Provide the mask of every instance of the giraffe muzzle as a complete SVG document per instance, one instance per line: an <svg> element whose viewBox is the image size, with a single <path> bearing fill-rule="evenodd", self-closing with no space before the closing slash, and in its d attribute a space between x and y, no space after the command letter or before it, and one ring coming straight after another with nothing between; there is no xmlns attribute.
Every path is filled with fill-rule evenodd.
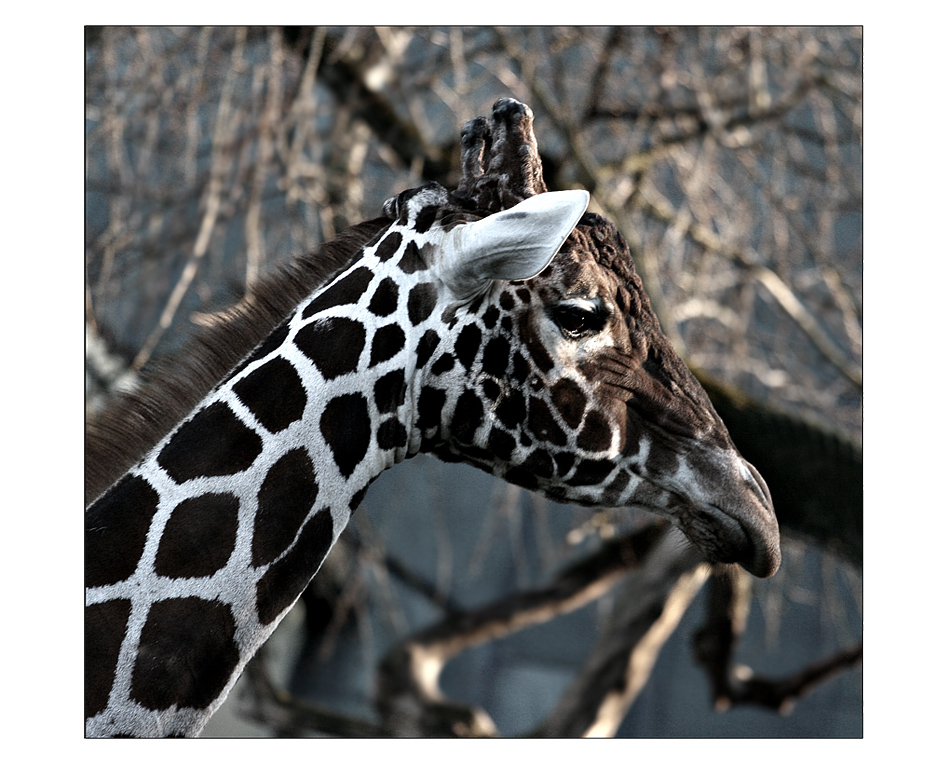
<svg viewBox="0 0 950 765"><path fill-rule="evenodd" d="M736 562L755 576L764 578L772 576L777 570L781 562L780 539L779 529L769 490L763 478L751 464L739 456L738 467L740 486L729 491L728 486L721 502L706 506L719 525L719 560L723 562Z"/></svg>
<svg viewBox="0 0 950 765"><path fill-rule="evenodd" d="M711 563L737 563L755 576L765 578L772 576L777 570L781 561L779 529L768 487L759 472L734 450L713 448L694 451L690 460L693 471L691 482L674 485L667 484L667 489L678 498L674 509L659 512L673 521Z"/></svg>

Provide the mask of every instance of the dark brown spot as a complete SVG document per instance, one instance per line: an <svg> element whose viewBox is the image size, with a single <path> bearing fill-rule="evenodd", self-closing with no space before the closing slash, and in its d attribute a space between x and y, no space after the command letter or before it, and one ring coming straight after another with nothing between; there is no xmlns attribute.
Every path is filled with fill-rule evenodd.
<svg viewBox="0 0 950 765"><path fill-rule="evenodd" d="M365 342L365 330L360 322L345 317L332 317L302 327L294 338L294 342L300 350L312 360L324 378L328 380L353 371L357 368Z"/></svg>
<svg viewBox="0 0 950 765"><path fill-rule="evenodd" d="M373 273L369 268L359 267L326 289L312 301L302 313L302 318L306 319L317 313L336 306L356 303L365 292L373 277Z"/></svg>
<svg viewBox="0 0 950 765"><path fill-rule="evenodd" d="M437 300L437 292L435 286L431 283L426 282L415 285L410 291L407 306L410 322L415 326L419 324L431 315L435 307Z"/></svg>
<svg viewBox="0 0 950 765"><path fill-rule="evenodd" d="M305 524L296 542L287 554L271 566L257 584L257 602L258 618L262 624L269 624L295 602L321 565L333 541L333 521L329 508L323 508Z"/></svg>
<svg viewBox="0 0 950 765"><path fill-rule="evenodd" d="M131 679L130 698L148 709L163 710L172 706L200 708L208 706L223 690L238 664L240 656L234 638L236 629L230 606L196 597L164 599L152 605L142 631Z"/></svg>
<svg viewBox="0 0 950 765"><path fill-rule="evenodd" d="M500 421L510 430L515 430L524 423L527 413L527 406L523 395L517 389L512 389L500 399L495 412Z"/></svg>
<svg viewBox="0 0 950 765"><path fill-rule="evenodd" d="M530 401L528 419L528 426L531 433L540 440L546 441L559 446L566 446L567 442L566 434L557 423L546 404L539 398L531 397Z"/></svg>
<svg viewBox="0 0 950 765"><path fill-rule="evenodd" d="M579 448L593 452L606 450L610 447L612 439L612 430L610 424L598 410L591 410L587 415L584 425L577 442Z"/></svg>
<svg viewBox="0 0 950 765"><path fill-rule="evenodd" d="M483 420L484 410L480 398L471 389L466 389L459 397L450 427L450 431L456 440L462 444L470 444L474 441L475 435Z"/></svg>
<svg viewBox="0 0 950 765"><path fill-rule="evenodd" d="M482 391L488 402L493 402L497 400L501 393L501 389L499 385L495 380L486 377L481 380Z"/></svg>
<svg viewBox="0 0 950 765"><path fill-rule="evenodd" d="M407 274L411 274L428 269L428 267L420 252L418 245L413 241L409 241L406 246L405 251L398 265L400 269Z"/></svg>
<svg viewBox="0 0 950 765"><path fill-rule="evenodd" d="M506 376L508 366L510 351L510 345L507 339L503 336L498 336L491 339L485 346L482 356L482 369L488 374L498 378L502 378Z"/></svg>
<svg viewBox="0 0 950 765"><path fill-rule="evenodd" d="M382 327L376 331L373 337L369 367L372 367L395 356L405 346L405 332L395 323Z"/></svg>
<svg viewBox="0 0 950 765"><path fill-rule="evenodd" d="M378 411L382 414L394 412L405 402L406 385L403 370L395 370L379 378L374 385L374 400Z"/></svg>
<svg viewBox="0 0 950 765"><path fill-rule="evenodd" d="M174 508L162 534L154 565L156 575L172 578L201 577L211 575L226 565L234 548L238 526L239 499L233 494L206 494L184 500Z"/></svg>
<svg viewBox="0 0 950 765"><path fill-rule="evenodd" d="M148 531L159 502L159 495L144 478L126 475L85 512L85 587L94 587L112 584L125 580L134 573L143 551Z"/></svg>
<svg viewBox="0 0 950 765"><path fill-rule="evenodd" d="M378 316L387 316L393 313L398 306L398 286L391 278L387 277L380 283L371 299L368 307L371 312Z"/></svg>
<svg viewBox="0 0 950 765"><path fill-rule="evenodd" d="M439 344L441 339L438 333L431 329L427 330L417 345L416 351L417 357L416 368L422 368L426 364Z"/></svg>
<svg viewBox="0 0 950 765"><path fill-rule="evenodd" d="M432 366L431 371L433 375L437 376L449 371L454 367L455 360L449 353L443 353Z"/></svg>
<svg viewBox="0 0 950 765"><path fill-rule="evenodd" d="M312 461L305 448L301 447L292 450L276 461L269 470L258 493L258 510L255 516L251 563L256 568L272 562L290 546L314 504L318 493L318 487Z"/></svg>
<svg viewBox="0 0 950 765"><path fill-rule="evenodd" d="M399 420L395 418L391 418L384 421L379 427L377 431L377 443L380 449L387 450L401 448L405 447L408 441L408 435L405 428Z"/></svg>
<svg viewBox="0 0 950 765"><path fill-rule="evenodd" d="M558 475L562 477L568 473L575 463L575 455L569 452L559 452L554 455L554 460L557 467Z"/></svg>
<svg viewBox="0 0 950 765"><path fill-rule="evenodd" d="M614 468L614 463L609 460L581 460L577 466L575 472L569 480L568 483L575 486L584 485L594 485L602 483Z"/></svg>
<svg viewBox="0 0 950 765"><path fill-rule="evenodd" d="M582 420L586 405L587 397L576 382L568 378L561 378L551 389L551 400L569 428L576 428Z"/></svg>
<svg viewBox="0 0 950 765"><path fill-rule="evenodd" d="M307 401L307 396L299 375L289 361L281 357L275 357L240 380L233 387L234 392L248 408L259 422L272 433L279 432L302 417Z"/></svg>
<svg viewBox="0 0 950 765"><path fill-rule="evenodd" d="M509 483L526 488L530 490L535 490L538 486L538 478L532 473L519 466L508 468L504 475L504 480Z"/></svg>
<svg viewBox="0 0 950 765"><path fill-rule="evenodd" d="M553 475L554 469L554 464L550 456L545 450L539 449L535 449L525 460L520 467L533 475L543 479L549 478Z"/></svg>
<svg viewBox="0 0 950 765"><path fill-rule="evenodd" d="M413 228L419 233L424 233L428 231L438 215L440 208L437 206L427 206L418 212L415 219Z"/></svg>
<svg viewBox="0 0 950 765"><path fill-rule="evenodd" d="M379 260L385 262L391 258L399 248L402 242L402 234L397 231L393 231L386 236L378 246L375 253Z"/></svg>
<svg viewBox="0 0 950 765"><path fill-rule="evenodd" d="M201 410L180 428L158 455L158 462L168 473L172 479L179 483L201 476L219 476L235 474L249 468L262 450L262 440L256 433L241 422L224 402L215 402Z"/></svg>
<svg viewBox="0 0 950 765"><path fill-rule="evenodd" d="M118 657L131 609L131 600L119 599L85 607L84 648L85 657L84 684L84 710L86 719L91 717L106 708L116 672ZM87 566L89 551L87 550Z"/></svg>
<svg viewBox="0 0 950 765"><path fill-rule="evenodd" d="M320 429L332 453L341 474L347 479L366 456L370 442L371 434L371 426L366 399L359 393L340 395L328 402L320 420Z"/></svg>
<svg viewBox="0 0 950 765"><path fill-rule="evenodd" d="M445 402L445 391L424 385L419 397L417 427L423 431L441 425L442 412Z"/></svg>
<svg viewBox="0 0 950 765"><path fill-rule="evenodd" d="M498 428L492 428L489 437L488 445L489 449L498 460L505 461L509 460L516 446L516 441L510 434Z"/></svg>
<svg viewBox="0 0 950 765"><path fill-rule="evenodd" d="M470 369L481 343L482 332L475 324L467 324L460 332L454 347L456 357L466 370Z"/></svg>
<svg viewBox="0 0 950 765"><path fill-rule="evenodd" d="M520 352L516 351L513 355L512 376L518 382L523 384L527 379L531 371L530 366L525 358Z"/></svg>

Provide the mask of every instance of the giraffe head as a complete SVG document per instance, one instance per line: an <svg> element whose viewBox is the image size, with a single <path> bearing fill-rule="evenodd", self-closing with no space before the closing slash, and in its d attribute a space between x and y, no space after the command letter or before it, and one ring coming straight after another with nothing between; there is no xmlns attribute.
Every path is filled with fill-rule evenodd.
<svg viewBox="0 0 950 765"><path fill-rule="evenodd" d="M427 450L446 460L463 460L557 501L593 506L641 507L663 516L679 527L712 562L737 562L757 576L770 576L780 564L778 527L767 486L755 469L740 456L703 389L663 335L625 243L614 224L586 209L589 197L584 191L546 192L528 107L510 98L496 102L491 123L481 117L467 122L462 135L463 178L453 194L434 184L406 192L386 202L387 215L419 230L441 231L441 238L420 252L435 286L438 321L449 329L420 362L416 419L408 451Z"/></svg>

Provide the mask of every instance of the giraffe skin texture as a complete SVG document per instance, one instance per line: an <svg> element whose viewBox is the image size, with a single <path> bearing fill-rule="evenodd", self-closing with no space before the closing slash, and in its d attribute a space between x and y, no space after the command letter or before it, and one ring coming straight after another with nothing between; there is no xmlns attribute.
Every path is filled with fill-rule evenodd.
<svg viewBox="0 0 950 765"><path fill-rule="evenodd" d="M472 465L562 503L646 508L678 526L710 561L737 562L758 576L770 576L780 564L778 528L765 482L737 452L705 393L661 332L624 241L610 221L588 211L585 191L548 192L541 179L529 108L509 98L495 104L491 123L479 117L466 124L462 139L464 177L455 193L433 184L404 192L385 203L383 225L332 278L301 301L152 448L86 510L86 734L90 736L197 736L252 657L307 586L373 480L385 470L420 452Z"/></svg>

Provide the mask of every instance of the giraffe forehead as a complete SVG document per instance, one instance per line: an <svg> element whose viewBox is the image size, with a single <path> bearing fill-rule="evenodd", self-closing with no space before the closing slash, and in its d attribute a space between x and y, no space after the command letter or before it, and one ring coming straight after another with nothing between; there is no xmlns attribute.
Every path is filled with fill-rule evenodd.
<svg viewBox="0 0 950 765"><path fill-rule="evenodd" d="M622 314L641 305L642 284L636 274L628 248L611 223L601 219L596 226L579 225L570 235L551 263L536 277L524 283L527 288L538 295L541 302L548 305L561 300L599 300L608 305L616 302ZM631 293L638 296L631 300Z"/></svg>

